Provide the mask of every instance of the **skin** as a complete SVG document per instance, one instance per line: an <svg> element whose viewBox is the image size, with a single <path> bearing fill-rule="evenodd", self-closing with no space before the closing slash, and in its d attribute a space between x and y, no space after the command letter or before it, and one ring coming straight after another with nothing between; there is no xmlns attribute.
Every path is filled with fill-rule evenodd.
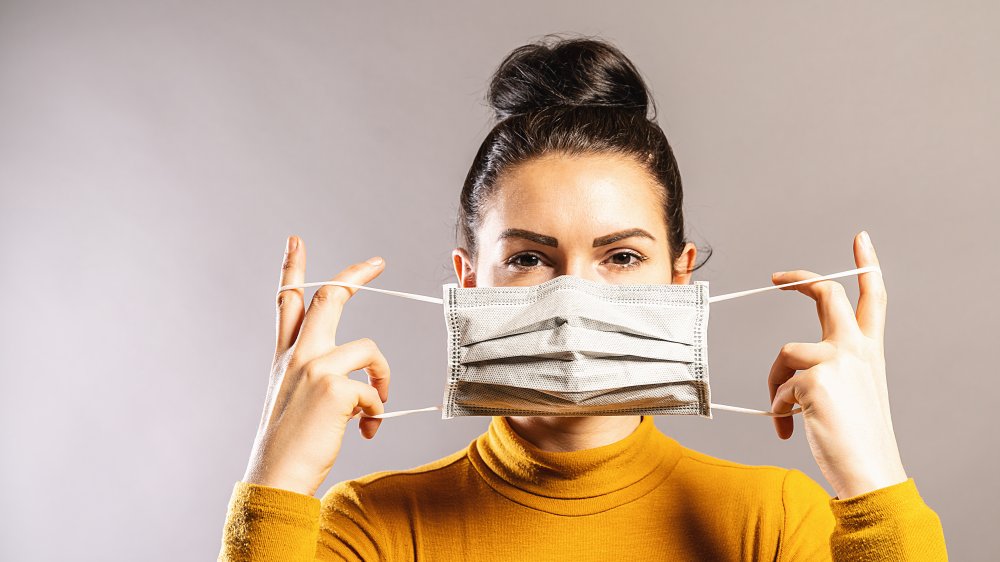
<svg viewBox="0 0 1000 562"><path fill-rule="evenodd" d="M670 254L659 187L633 159L615 155L549 155L532 160L506 172L485 208L477 231L478 253L473 257L464 247L453 250L453 263L459 283L464 287L534 285L560 275L573 275L604 283L688 284L697 249L689 242L678 257ZM839 498L845 499L906 480L890 419L883 344L887 294L879 271L858 275L860 294L856 312L840 282L827 280L781 289L799 292L813 300L823 333L820 342L792 342L782 346L766 379L774 412L787 412L800 405L807 439L814 458ZM314 495L337 459L348 422L357 414L382 414L389 387L390 369L375 343L368 339L337 344L335 333L344 305L357 289L323 285L306 308L302 290L287 290L278 294L275 354L262 419L243 481ZM639 425L640 416L551 417L508 417L516 432L541 450L574 451L610 444L629 435ZM280 285L305 282L305 244L294 235L287 240ZM365 285L380 274L385 264L379 257L342 270L333 280ZM853 248L857 267L879 264L867 232L856 235ZM772 274L772 283L780 284L819 276L811 271L797 270ZM796 424L792 417L772 418L778 438L789 439ZM382 420L360 417L358 426L364 438L373 438ZM368 383L347 378L350 372L363 369L368 375Z"/></svg>

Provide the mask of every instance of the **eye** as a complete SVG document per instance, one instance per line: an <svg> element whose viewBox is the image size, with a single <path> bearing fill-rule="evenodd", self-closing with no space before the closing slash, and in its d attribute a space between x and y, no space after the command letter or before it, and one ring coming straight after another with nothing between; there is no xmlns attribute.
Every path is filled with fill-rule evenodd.
<svg viewBox="0 0 1000 562"><path fill-rule="evenodd" d="M510 266L519 269L530 269L538 266L542 264L542 260L541 257L533 253L520 253L522 254L517 254L508 259L506 263Z"/></svg>
<svg viewBox="0 0 1000 562"><path fill-rule="evenodd" d="M611 265L620 269L627 269L636 267L648 258L634 251L620 251L611 255L607 261Z"/></svg>

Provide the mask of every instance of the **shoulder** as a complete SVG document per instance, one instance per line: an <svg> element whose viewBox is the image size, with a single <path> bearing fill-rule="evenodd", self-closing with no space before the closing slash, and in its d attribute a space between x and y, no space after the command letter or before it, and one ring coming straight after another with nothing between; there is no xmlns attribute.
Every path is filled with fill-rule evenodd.
<svg viewBox="0 0 1000 562"><path fill-rule="evenodd" d="M737 478L743 481L753 481L780 486L782 481L790 470L782 467L769 465L753 465L740 463L717 457L683 446L675 471L678 476L693 476L708 475L721 478Z"/></svg>
<svg viewBox="0 0 1000 562"><path fill-rule="evenodd" d="M332 486L324 495L321 501L324 511L360 511L366 505L378 505L381 512L388 513L390 506L405 507L418 500L431 499L447 494L462 482L466 481L471 468L466 447L458 451L436 460L410 469L375 472L358 478L342 481Z"/></svg>
<svg viewBox="0 0 1000 562"><path fill-rule="evenodd" d="M440 459L408 470L382 471L335 484L323 495L321 502L319 549L339 559L391 559L404 558L410 539L407 534L422 508L447 496L447 482L460 479L460 475L468 470L467 451L463 449Z"/></svg>
<svg viewBox="0 0 1000 562"><path fill-rule="evenodd" d="M713 516L721 518L736 526L744 524L757 528L779 529L784 543L794 536L810 544L785 547L792 549L811 548L829 549L829 542L815 541L815 537L828 537L833 528L833 518L830 507L830 496L821 485L801 470L770 465L750 465L719 458L684 447L670 481L681 489L695 491L702 497L710 497L715 508L710 510Z"/></svg>
<svg viewBox="0 0 1000 562"><path fill-rule="evenodd" d="M687 486L708 486L716 496L721 495L737 496L759 502L780 504L782 508L788 507L789 502L827 505L830 497L820 484L800 470L771 465L753 465L740 463L712 456L683 446L681 454L673 475Z"/></svg>

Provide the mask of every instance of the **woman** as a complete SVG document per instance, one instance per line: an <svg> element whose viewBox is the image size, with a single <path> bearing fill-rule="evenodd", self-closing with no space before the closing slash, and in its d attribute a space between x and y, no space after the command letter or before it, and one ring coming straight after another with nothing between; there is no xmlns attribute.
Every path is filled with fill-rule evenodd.
<svg viewBox="0 0 1000 562"><path fill-rule="evenodd" d="M768 382L774 412L787 412L799 404L811 451L837 496L831 499L821 486L799 471L766 466L747 466L697 453L658 431L649 416L493 416L487 431L466 448L430 464L406 471L383 472L333 486L319 501L313 496L339 455L344 430L355 414L382 414L389 387L389 365L371 340L332 342L342 308L355 290L336 286L321 287L305 311L301 289L279 292L277 346L264 412L246 475L233 490L220 560L291 559L702 560L945 559L940 519L923 502L901 464L889 414L882 346L886 299L879 272L859 276L861 294L856 315L840 283L828 280L793 287L816 301L823 334L822 342L785 344L773 365ZM461 246L453 251L454 269L461 287L534 285L564 274L604 283L687 284L696 263L696 247L684 239L681 179L668 140L648 112L648 88L631 62L612 45L591 39L548 39L513 50L494 74L488 96L499 120L476 155L461 195ZM305 250L301 239L290 237L282 268L282 285L304 282ZM378 257L345 269L334 280L363 285L378 276L385 264ZM872 244L863 232L854 239L858 267L879 264ZM808 271L774 273L776 285L817 276ZM779 436L787 440L795 424L790 416L773 419ZM372 439L382 420L362 416L360 433ZM348 379L347 373L365 368L370 383Z"/></svg>

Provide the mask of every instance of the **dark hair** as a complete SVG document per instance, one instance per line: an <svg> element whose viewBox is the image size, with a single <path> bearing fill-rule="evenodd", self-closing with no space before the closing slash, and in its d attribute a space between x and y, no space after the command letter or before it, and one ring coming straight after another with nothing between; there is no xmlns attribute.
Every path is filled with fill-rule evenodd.
<svg viewBox="0 0 1000 562"><path fill-rule="evenodd" d="M632 62L616 47L602 40L590 38L564 38L547 34L540 41L515 48L501 63L493 75L486 98L498 120L481 145L466 178L461 194L457 229L463 244L474 257L477 252L476 232L484 208L493 192L498 179L505 171L550 152L561 152L569 154L613 153L635 158L663 189L661 197L672 263L683 251L685 240L682 206L683 192L678 166L666 137L656 120L656 109L647 86Z"/></svg>

